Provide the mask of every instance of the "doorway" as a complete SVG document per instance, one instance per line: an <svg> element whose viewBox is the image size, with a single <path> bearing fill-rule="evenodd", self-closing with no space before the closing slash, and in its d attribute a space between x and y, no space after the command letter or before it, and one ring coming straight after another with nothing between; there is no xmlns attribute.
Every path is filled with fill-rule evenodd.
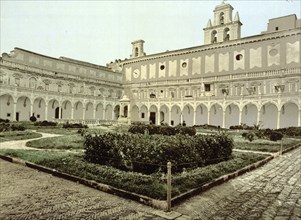
<svg viewBox="0 0 301 220"><path fill-rule="evenodd" d="M150 122L152 122L152 124L156 124L156 112L150 112Z"/></svg>

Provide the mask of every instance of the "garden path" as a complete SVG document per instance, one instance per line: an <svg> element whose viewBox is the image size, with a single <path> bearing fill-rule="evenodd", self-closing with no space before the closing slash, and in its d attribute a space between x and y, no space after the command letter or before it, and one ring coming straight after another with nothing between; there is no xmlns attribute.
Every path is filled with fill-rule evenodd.
<svg viewBox="0 0 301 220"><path fill-rule="evenodd" d="M3 142L0 143L0 149L16 149L33 150L42 150L44 149L40 149L28 147L26 145L27 142L34 140L36 140L49 137L54 137L63 136L58 134L53 134L37 132L37 133L42 134L42 137L30 139L22 140L9 141Z"/></svg>

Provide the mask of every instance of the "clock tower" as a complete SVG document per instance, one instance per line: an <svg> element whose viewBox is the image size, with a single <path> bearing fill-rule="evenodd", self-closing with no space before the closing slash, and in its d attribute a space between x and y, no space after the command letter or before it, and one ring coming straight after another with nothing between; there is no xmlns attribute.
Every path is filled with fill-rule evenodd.
<svg viewBox="0 0 301 220"><path fill-rule="evenodd" d="M134 58L143 56L147 55L144 53L144 49L143 47L144 41L142 40L138 40L133 42L132 43L132 47L133 45L132 51L132 55L129 57Z"/></svg>

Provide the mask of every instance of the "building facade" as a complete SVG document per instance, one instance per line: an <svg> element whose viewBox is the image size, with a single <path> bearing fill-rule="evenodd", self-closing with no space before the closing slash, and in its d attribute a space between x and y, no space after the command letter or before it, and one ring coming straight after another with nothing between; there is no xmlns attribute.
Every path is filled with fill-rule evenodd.
<svg viewBox="0 0 301 220"><path fill-rule="evenodd" d="M62 57L58 59L38 54L18 48L16 48L9 54L3 53L1 59L0 86L0 101L1 107L0 118L15 121L28 121L33 114L39 122L44 120L53 121L85 122L91 124L103 121L115 121L119 115L119 102L122 92L122 73L112 72L109 68Z"/></svg>
<svg viewBox="0 0 301 220"><path fill-rule="evenodd" d="M151 55L145 55L143 48L143 40L132 42L133 48L131 58L108 64L113 70L122 72L124 76L123 86L129 102L120 107L130 111L127 115L128 120L132 122L152 122L156 124L166 123L173 126L185 122L188 126L208 124L228 128L232 125L260 125L265 128L276 128L301 125L301 101L300 96L301 92L300 83L301 78L300 63L300 32L301 22L294 14L269 20L267 31L254 36L241 38L241 24L238 12L233 17L233 6L224 2L214 8L214 21L209 20L207 25L204 29L204 46L188 48Z"/></svg>
<svg viewBox="0 0 301 220"><path fill-rule="evenodd" d="M70 121L83 120L87 122L99 123L104 120L113 121L119 120L124 123L139 122L160 124L164 123L173 126L184 123L190 126L207 124L228 128L232 125L246 124L251 126L255 124L265 128L277 128L293 126L301 126L301 57L300 53L301 21L294 14L269 20L267 30L255 36L241 38L241 28L242 24L237 11L233 17L233 6L224 2L214 8L213 21L209 20L204 30L204 45L149 55L144 52L144 40L139 40L132 42L132 53L129 59L113 61L105 67L62 57L58 59L38 54L18 48L9 54L4 53L1 58L0 89L1 118L13 120L29 120L30 116L35 115L38 120L53 120Z"/></svg>

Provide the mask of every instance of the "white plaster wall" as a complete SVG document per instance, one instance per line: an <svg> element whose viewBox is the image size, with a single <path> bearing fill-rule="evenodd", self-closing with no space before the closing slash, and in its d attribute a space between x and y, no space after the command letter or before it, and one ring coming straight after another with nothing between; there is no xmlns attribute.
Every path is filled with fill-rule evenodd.
<svg viewBox="0 0 301 220"><path fill-rule="evenodd" d="M258 68L262 67L262 48L260 47L256 49L251 48L250 51L250 67L251 69L255 67L260 67Z"/></svg>
<svg viewBox="0 0 301 220"><path fill-rule="evenodd" d="M192 58L192 75L199 74L201 74L201 57L196 57L198 58Z"/></svg>
<svg viewBox="0 0 301 220"><path fill-rule="evenodd" d="M293 62L298 63L300 63L300 41L296 41L295 43L291 44L292 43L287 43L286 46L286 63L289 64Z"/></svg>
<svg viewBox="0 0 301 220"><path fill-rule="evenodd" d="M277 127L277 108L274 104L268 103L269 104L265 104L261 109L260 114L260 119L263 128L267 128L276 129ZM265 107L265 111L264 109Z"/></svg>
<svg viewBox="0 0 301 220"><path fill-rule="evenodd" d="M12 98L12 96L6 95L2 95L0 98L0 118L3 119L10 119L8 120L12 121L14 116L13 115L13 108L14 102ZM7 117L7 113L10 113L10 117ZM9 106L8 104L9 102Z"/></svg>
<svg viewBox="0 0 301 220"><path fill-rule="evenodd" d="M206 106L202 105L200 106L198 106L196 110L196 125L201 125L208 124L208 110Z"/></svg>
<svg viewBox="0 0 301 220"><path fill-rule="evenodd" d="M288 103L283 106L285 107L281 109L280 122L280 128L290 127L293 126L297 127L298 125L298 108L296 104L292 103Z"/></svg>
<svg viewBox="0 0 301 220"><path fill-rule="evenodd" d="M168 75L169 77L172 76L176 76L177 68L177 60L173 60L175 61L169 61L169 71Z"/></svg>
<svg viewBox="0 0 301 220"><path fill-rule="evenodd" d="M212 106L210 112L210 125L213 125L222 127L223 115L222 107L220 105L216 104Z"/></svg>
<svg viewBox="0 0 301 220"><path fill-rule="evenodd" d="M244 107L242 111L242 121L241 121L242 123L247 125L250 126L254 126L252 125L257 124L257 108L256 106L252 104L249 104L245 106Z"/></svg>
<svg viewBox="0 0 301 220"><path fill-rule="evenodd" d="M225 54L220 53L219 56L219 72L224 71L228 71L229 69L229 53L225 53Z"/></svg>
<svg viewBox="0 0 301 220"><path fill-rule="evenodd" d="M206 55L205 58L205 73L214 72L214 62L215 64L214 54L213 54L210 56Z"/></svg>
<svg viewBox="0 0 301 220"><path fill-rule="evenodd" d="M232 104L229 106L227 106L225 114L225 127L228 128L231 126L235 125L239 125L239 110L238 106Z"/></svg>

